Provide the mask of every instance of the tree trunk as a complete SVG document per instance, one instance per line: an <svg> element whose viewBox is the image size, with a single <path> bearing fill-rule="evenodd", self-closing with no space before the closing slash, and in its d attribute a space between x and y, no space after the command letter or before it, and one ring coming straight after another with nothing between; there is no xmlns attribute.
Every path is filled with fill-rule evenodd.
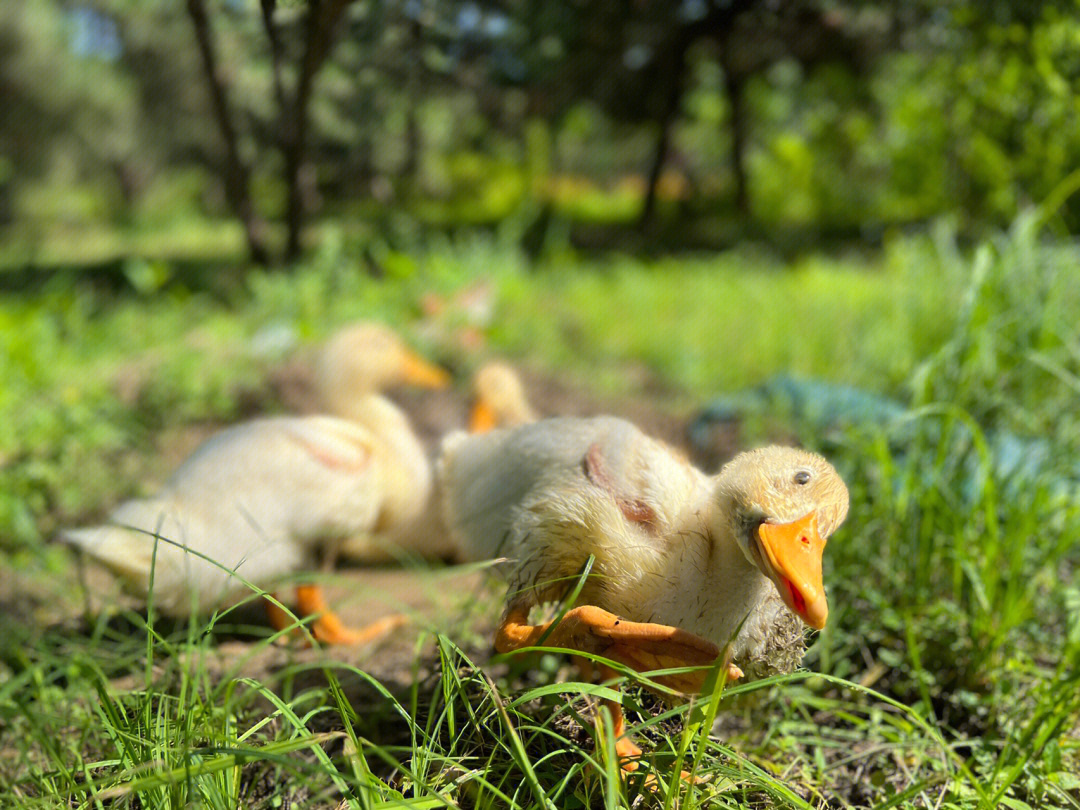
<svg viewBox="0 0 1080 810"><path fill-rule="evenodd" d="M408 105L406 123L406 154L402 172L408 188L414 187L418 171L421 144L418 117L418 109L420 97L420 74L421 68L420 55L422 27L418 20L414 20L409 24L410 38L410 47L412 56L408 80Z"/></svg>
<svg viewBox="0 0 1080 810"><path fill-rule="evenodd" d="M273 86L275 101L278 106L280 122L284 122L288 116L288 102L285 94L283 74L284 55L279 34L273 18L276 8L276 0L261 0L261 9L263 22L268 42L272 68Z"/></svg>
<svg viewBox="0 0 1080 810"><path fill-rule="evenodd" d="M213 113L225 146L225 158L224 182L227 198L231 207L243 226L250 256L253 261L260 264L268 264L269 255L266 245L266 225L254 210L249 187L250 171L240 155L237 133L233 123L228 103L224 81L220 73L204 0L186 0L187 10L192 21L211 100Z"/></svg>
<svg viewBox="0 0 1080 810"><path fill-rule="evenodd" d="M301 235L306 213L304 182L306 173L306 156L309 108L315 79L327 56L332 43L334 29L352 0L310 0L305 29L305 47L294 98L284 135L285 147L285 169L288 192L286 217L288 234L285 257L291 261L297 259L301 252Z"/></svg>
<svg viewBox="0 0 1080 810"><path fill-rule="evenodd" d="M647 179L646 194L639 222L640 227L646 227L650 226L655 215L655 208L659 182L669 145L672 120L668 118L659 122L660 129Z"/></svg>
<svg viewBox="0 0 1080 810"><path fill-rule="evenodd" d="M729 124L732 143L731 159L735 186L735 204L740 217L745 221L751 217L747 173L745 163L745 154L747 142L746 117L744 94L745 86L745 77L735 75L734 70L724 69L726 91L730 108Z"/></svg>
<svg viewBox="0 0 1080 810"><path fill-rule="evenodd" d="M658 121L660 129L647 181L646 195L639 221L639 227L649 227L654 219L658 186L669 147L671 129L678 115L682 95L686 62L686 53L693 41L693 36L690 31L684 30L673 44L669 53L666 75L668 79L668 86L663 108Z"/></svg>
<svg viewBox="0 0 1080 810"><path fill-rule="evenodd" d="M305 27L305 50L294 93L293 102L285 113L282 130L287 194L286 223L287 227L286 261L295 261L301 254L301 236L305 212L302 178L305 157L308 104L314 78L313 58L319 32L322 3L317 0L310 0Z"/></svg>
<svg viewBox="0 0 1080 810"><path fill-rule="evenodd" d="M752 8L757 0L729 0L723 3L709 4L707 16L698 21L680 29L667 52L666 73L669 85L663 109L659 118L660 132L650 171L645 201L639 223L643 227L649 225L654 217L658 185L670 143L670 130L677 118L685 83L688 51L698 38L706 36L714 38L723 49L723 37L730 31L736 18ZM745 196L745 178L743 192Z"/></svg>

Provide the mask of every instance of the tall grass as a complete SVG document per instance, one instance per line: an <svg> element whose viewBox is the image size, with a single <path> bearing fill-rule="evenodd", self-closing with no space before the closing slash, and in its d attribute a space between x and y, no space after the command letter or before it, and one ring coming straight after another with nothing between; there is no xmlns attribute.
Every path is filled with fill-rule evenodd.
<svg viewBox="0 0 1080 810"><path fill-rule="evenodd" d="M815 650L820 664L839 674L852 674L861 654L887 666L883 679L892 694L962 735L991 806L1004 802L1052 803L1050 773L1070 774L1059 758L1062 747L1071 750L1075 769L1080 689L1080 614L1077 610L1077 572L1080 567L1080 470L1075 449L1080 297L1073 279L1080 252L1074 245L1041 243L1034 216L1020 219L1009 234L978 248L969 264L953 250L939 249L941 260L968 268L968 282L952 335L912 374L912 411L893 425L852 433L834 453L853 492L847 541L830 545L840 615Z"/></svg>

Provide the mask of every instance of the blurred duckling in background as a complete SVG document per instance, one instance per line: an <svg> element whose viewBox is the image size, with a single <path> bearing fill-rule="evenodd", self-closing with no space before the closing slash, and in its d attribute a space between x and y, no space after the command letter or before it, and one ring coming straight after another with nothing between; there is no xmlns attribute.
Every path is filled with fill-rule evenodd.
<svg viewBox="0 0 1080 810"><path fill-rule="evenodd" d="M538 418L528 401L524 386L517 371L509 364L499 361L489 361L474 374L472 382L472 405L470 414L469 431L473 433L482 433L498 427L514 427L535 422Z"/></svg>
<svg viewBox="0 0 1080 810"><path fill-rule="evenodd" d="M360 535L348 538L341 545L340 554L350 560L360 562L386 561L388 549L406 549L428 559L461 558L442 522L438 495L432 488L430 480L421 487L419 460L412 484L416 494L425 493L425 503L413 502L414 509L410 520L399 522L394 545L388 545L382 538ZM473 432L481 432L499 427L515 426L535 421L537 417L528 402L521 379L513 367L501 361L489 361L471 377L472 402L468 428ZM423 452L418 441L408 457L418 459ZM339 348L333 350L333 355L348 357L352 354ZM337 364L327 361L327 367L333 368Z"/></svg>
<svg viewBox="0 0 1080 810"><path fill-rule="evenodd" d="M433 387L446 386L450 376L413 353L385 326L366 324L344 330L328 343L315 368L319 392L342 416L267 417L227 428L201 445L172 475L157 495L120 504L104 526L65 530L59 538L89 554L119 575L132 590L147 598L152 579L154 605L165 614L184 615L195 609L207 610L248 593L244 580L258 587L271 586L274 580L307 567L320 551L325 565L330 566L344 537L384 537L382 548L401 539L424 540L401 528L415 520L427 502L431 486L431 467L404 414L377 392L392 385L408 383ZM393 616L359 629L347 628L327 607L318 585L297 586L298 613L321 614L311 627L316 638L328 643L363 643L401 622ZM292 623L284 612L267 602L271 623L280 630ZM155 543L155 535L169 541Z"/></svg>
<svg viewBox="0 0 1080 810"><path fill-rule="evenodd" d="M713 664L728 644L728 679L791 669L801 660L802 632L797 633L798 654L793 656L790 630L779 614L793 614L810 627L823 628L828 614L822 579L822 554L827 538L844 520L848 507L848 491L834 469L821 456L788 447L767 447L739 455L714 476L707 476L661 442L649 438L630 423L613 417L551 419L511 430L498 430L480 435L453 434L446 439L437 470L445 520L466 561L507 557L508 601L494 641L498 652L507 652L541 643L599 654L641 671ZM557 626L528 624L532 607L561 598L574 584L591 554L595 561L576 602ZM618 752L631 770L640 750L626 735L620 706L611 704ZM699 671L661 679L686 693L700 690L706 673Z"/></svg>
<svg viewBox="0 0 1080 810"><path fill-rule="evenodd" d="M387 562L399 558L402 552L430 559L449 557L454 550L444 532L435 531L427 515L431 511L433 478L432 463L407 416L394 402L376 392L402 384L437 389L449 386L450 376L408 349L392 331L379 324L361 323L341 328L317 350L313 362L313 388L323 410L367 427L378 440L374 450L382 471L384 507L379 520L366 531L353 533L340 542L336 551L349 560L366 563Z"/></svg>

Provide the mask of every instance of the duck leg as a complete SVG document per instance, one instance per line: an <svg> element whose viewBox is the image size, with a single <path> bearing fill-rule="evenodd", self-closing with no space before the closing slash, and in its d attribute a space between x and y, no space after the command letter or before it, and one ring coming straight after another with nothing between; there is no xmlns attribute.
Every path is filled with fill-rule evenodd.
<svg viewBox="0 0 1080 810"><path fill-rule="evenodd" d="M625 621L610 612L591 605L579 606L567 612L554 628L551 621L538 625L528 625L528 604L510 605L496 633L495 647L498 652L504 653L532 646L564 647L602 655L640 672L677 667L705 667L713 664L723 651L716 645L694 634L666 625ZM634 771L642 752L626 732L621 703L605 699L603 706L611 713L615 740L615 749L624 771ZM683 692L699 692L704 684L706 670L676 675L661 676L658 680ZM728 663L728 680L743 675L738 668ZM614 677L616 672L601 665L600 674L603 679Z"/></svg>
<svg viewBox="0 0 1080 810"><path fill-rule="evenodd" d="M624 714L619 701L604 699L601 705L611 714L614 739L614 748L622 770L629 772L636 770L638 766L637 761L643 753L641 748L635 744L626 731ZM617 678L617 672L606 666L599 666L600 680L607 680ZM601 719L598 715L595 722L598 732L601 727Z"/></svg>
<svg viewBox="0 0 1080 810"><path fill-rule="evenodd" d="M297 601L297 614L302 615L318 614L311 628L312 635L318 640L326 644L359 645L373 641L407 622L408 618L402 614L394 614L380 618L359 628L353 628L346 625L327 605L320 586L316 585L300 585L296 587ZM269 623L277 630L283 630L294 625L294 620L285 611L266 599L265 605Z"/></svg>
<svg viewBox="0 0 1080 810"><path fill-rule="evenodd" d="M263 604L268 622L273 629L280 632L293 627L295 623L293 617L281 607L270 599L263 597ZM280 644L286 642L287 636L283 636L276 639L275 642ZM272 594L275 599L279 599L277 593Z"/></svg>
<svg viewBox="0 0 1080 810"><path fill-rule="evenodd" d="M352 628L344 624L341 620L327 605L320 586L316 585L301 585L296 587L298 609L303 615L319 614L312 626L312 633L317 640L329 644L346 644L353 645L367 643L376 639L407 622L407 617L402 614L393 614L373 621L359 628Z"/></svg>

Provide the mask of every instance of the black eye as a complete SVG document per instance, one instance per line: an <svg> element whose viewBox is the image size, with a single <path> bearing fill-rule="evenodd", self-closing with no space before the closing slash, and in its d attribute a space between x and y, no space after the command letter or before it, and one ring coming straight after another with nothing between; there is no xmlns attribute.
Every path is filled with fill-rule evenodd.
<svg viewBox="0 0 1080 810"><path fill-rule="evenodd" d="M794 482L799 486L805 485L809 482L811 478L811 474L807 471L800 471L795 474L794 478Z"/></svg>

